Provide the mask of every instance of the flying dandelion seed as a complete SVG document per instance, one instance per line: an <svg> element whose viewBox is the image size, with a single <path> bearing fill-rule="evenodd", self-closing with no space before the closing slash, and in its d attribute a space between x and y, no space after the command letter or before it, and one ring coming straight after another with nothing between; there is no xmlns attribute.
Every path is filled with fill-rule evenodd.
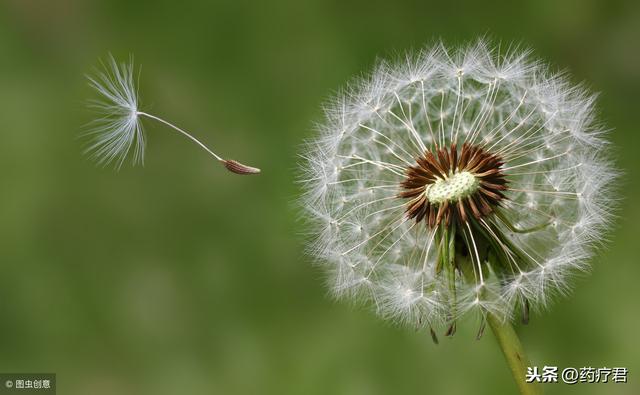
<svg viewBox="0 0 640 395"><path fill-rule="evenodd" d="M144 130L141 122L141 118L148 118L163 124L180 133L198 145L219 162L228 170L234 173L243 175L260 173L260 169L244 165L237 161L224 159L188 132L157 116L139 110L139 97L137 85L137 76L134 72L133 59L126 63L117 63L113 57L109 56L106 64L102 63L103 70L96 70L95 76L88 76L89 84L101 97L90 102L89 106L101 116L89 124L89 131L85 134L93 139L85 151L102 166L114 163L117 168L121 167L127 156L131 156L134 164L143 163L146 143Z"/></svg>
<svg viewBox="0 0 640 395"><path fill-rule="evenodd" d="M328 270L333 295L371 304L381 317L419 328L445 327L447 336L455 333L457 320L466 313L478 312L481 336L488 315L507 323L518 316L528 322L530 309L544 309L555 295L568 294L572 274L589 268L587 262L611 220L616 172L608 160L606 136L594 119L594 97L536 61L528 60L528 52L495 53L481 41L452 52L439 45L396 64L381 62L371 76L355 83L327 109L325 122L318 137L309 142L303 165L305 192L303 204L315 228L310 250Z"/></svg>

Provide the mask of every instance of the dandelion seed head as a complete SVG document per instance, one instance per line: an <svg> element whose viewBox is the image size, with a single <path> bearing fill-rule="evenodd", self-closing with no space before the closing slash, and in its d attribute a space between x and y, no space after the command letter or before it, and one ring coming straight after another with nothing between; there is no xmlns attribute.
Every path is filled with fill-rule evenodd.
<svg viewBox="0 0 640 395"><path fill-rule="evenodd" d="M581 86L572 86L564 76L551 73L543 63L530 59L529 51L513 50L501 54L482 41L449 51L441 43L395 62L380 61L370 76L353 82L326 110L326 117L317 137L308 142L301 168L304 186L303 205L315 231L309 250L330 271L330 285L336 296L369 304L384 318L412 326L447 324L472 311L512 319L519 313L544 309L556 295L568 295L573 273L586 270L596 244L600 243L612 219L616 173L608 157L606 134L594 117L595 98Z"/></svg>

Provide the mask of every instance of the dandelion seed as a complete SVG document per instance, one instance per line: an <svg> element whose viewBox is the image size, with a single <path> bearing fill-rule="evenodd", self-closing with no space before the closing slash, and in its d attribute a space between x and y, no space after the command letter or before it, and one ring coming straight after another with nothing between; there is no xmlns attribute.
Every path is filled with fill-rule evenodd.
<svg viewBox="0 0 640 395"><path fill-rule="evenodd" d="M606 135L593 118L593 97L582 88L574 86L522 52L496 53L481 41L451 52L439 44L399 63L381 62L370 76L355 83L329 107L319 137L309 142L302 169L305 192L303 203L318 230L310 251L334 273L350 272L349 276L331 276L334 295L369 302L380 316L413 327L433 328L443 324L453 335L458 317L474 311L480 316L479 338L484 331L485 323L508 322L518 317L525 322L530 321L530 310L542 310L554 296L567 294L573 273L585 269L595 243L601 241L612 217L613 193L617 173L608 160ZM340 226L327 226L327 218L338 218L340 223L357 223L359 232L347 232ZM352 278L367 279L366 286Z"/></svg>
<svg viewBox="0 0 640 395"><path fill-rule="evenodd" d="M171 123L155 115L140 110L138 86L132 58L126 63L117 63L113 56L109 56L106 63L102 63L102 70L96 70L95 76L87 76L90 85L99 95L99 99L91 100L88 105L99 114L98 118L89 124L89 130L85 135L92 138L85 152L102 165L107 165L113 163L119 169L130 154L134 164L144 163L144 157L146 140L141 118L150 119L160 123L187 137L207 152L231 172L244 175L260 173L260 169L242 164L237 161L223 158L214 152L191 134Z"/></svg>

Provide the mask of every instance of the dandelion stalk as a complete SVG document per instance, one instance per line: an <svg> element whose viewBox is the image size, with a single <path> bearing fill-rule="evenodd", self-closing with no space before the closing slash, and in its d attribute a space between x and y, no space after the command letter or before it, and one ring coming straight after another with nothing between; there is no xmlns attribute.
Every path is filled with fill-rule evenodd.
<svg viewBox="0 0 640 395"><path fill-rule="evenodd" d="M233 173L245 175L259 173L260 169L246 165L234 160L224 159L191 134L171 123L157 116L139 110L139 103L138 90L134 75L133 62L118 64L111 55L107 64L103 64L104 70L96 70L96 76L87 76L90 86L100 95L99 99L90 101L90 107L97 111L100 115L98 119L91 123L87 135L93 138L86 151L101 164L107 165L112 162L116 162L116 167L120 168L132 149L134 164L144 162L144 154L146 143L144 131L140 118L145 117L161 123L182 134L197 144Z"/></svg>
<svg viewBox="0 0 640 395"><path fill-rule="evenodd" d="M500 319L489 312L486 317L488 323L493 332L500 347L519 390L522 395L538 395L542 394L542 388L537 382L527 383L525 377L528 366L531 366L516 332L510 323Z"/></svg>
<svg viewBox="0 0 640 395"><path fill-rule="evenodd" d="M538 395L542 394L542 388L537 382L527 383L526 378L527 367L531 366L521 342L512 324L507 320L500 318L496 314L489 312L485 312L481 319L489 325L503 354L516 385L521 395ZM471 269L471 262L466 258L459 254L455 256L458 263L458 267L466 281L473 281L474 275ZM477 338L481 337L484 328L482 325Z"/></svg>

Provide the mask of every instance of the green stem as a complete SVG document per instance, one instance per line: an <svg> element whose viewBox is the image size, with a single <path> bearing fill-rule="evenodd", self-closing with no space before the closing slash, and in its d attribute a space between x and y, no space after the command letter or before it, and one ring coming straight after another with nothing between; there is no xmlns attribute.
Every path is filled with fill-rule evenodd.
<svg viewBox="0 0 640 395"><path fill-rule="evenodd" d="M499 344L521 395L542 395L542 389L538 382L528 383L526 381L527 366L531 366L520 341L515 331L510 323L502 320L488 311L484 311L484 316ZM455 266L468 284L476 284L476 277L473 267L474 263L472 258L468 254L464 256L456 249L454 244L450 244L448 248L447 254L451 255L455 254ZM487 237L478 239L479 251L487 251L487 243L482 240L491 240L491 238ZM491 259L491 255L488 251L480 256L480 261L489 264L488 260ZM483 270L480 264L478 269ZM448 264L453 265L453 261Z"/></svg>
<svg viewBox="0 0 640 395"><path fill-rule="evenodd" d="M527 383L525 379L527 368L530 365L520 341L512 325L508 322L504 322L492 314L487 312L486 319L495 336L499 344L519 390L522 395L538 395L542 394L542 388L537 382Z"/></svg>

